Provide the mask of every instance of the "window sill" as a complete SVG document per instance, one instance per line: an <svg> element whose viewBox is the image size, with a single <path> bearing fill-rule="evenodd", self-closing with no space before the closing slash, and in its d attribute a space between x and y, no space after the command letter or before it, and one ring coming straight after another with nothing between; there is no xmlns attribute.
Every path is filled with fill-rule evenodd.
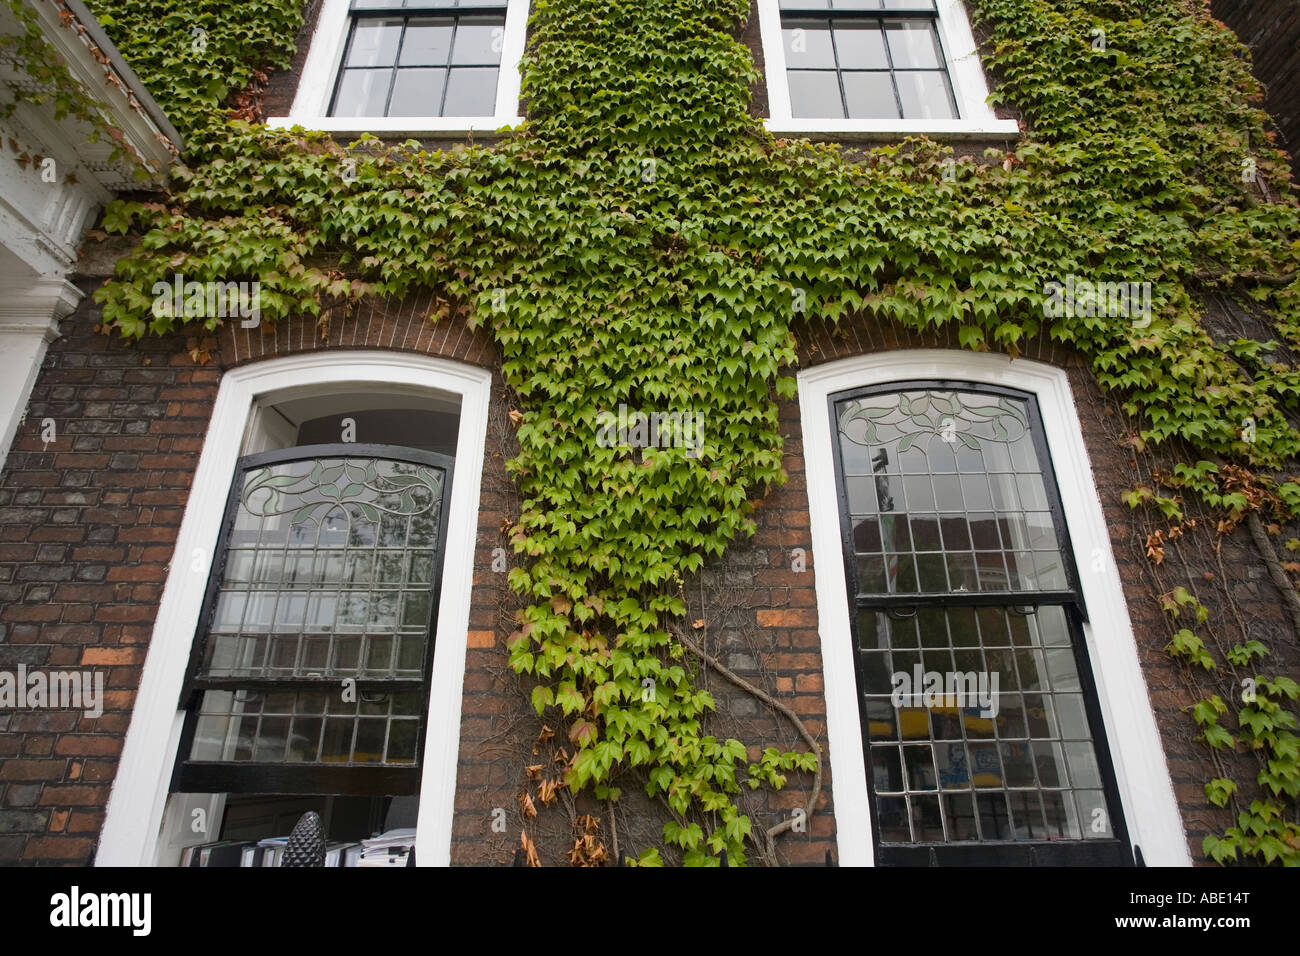
<svg viewBox="0 0 1300 956"><path fill-rule="evenodd" d="M301 117L271 117L266 120L267 127L283 129L296 126L331 133L363 135L367 132L383 138L399 136L419 138L475 135L485 139L495 138L503 132L524 122L524 117L327 117L323 116Z"/></svg>
<svg viewBox="0 0 1300 956"><path fill-rule="evenodd" d="M764 121L768 131L775 135L850 141L896 140L908 136L927 136L938 139L958 139L1017 138L1021 135L1017 120L992 119L984 121L958 120L857 120L769 118Z"/></svg>

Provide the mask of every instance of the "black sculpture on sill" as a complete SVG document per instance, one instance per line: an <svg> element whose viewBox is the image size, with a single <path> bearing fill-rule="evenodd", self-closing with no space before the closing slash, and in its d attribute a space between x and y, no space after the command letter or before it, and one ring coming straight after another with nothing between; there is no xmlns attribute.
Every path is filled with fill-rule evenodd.
<svg viewBox="0 0 1300 956"><path fill-rule="evenodd" d="M325 867L325 835L322 819L316 811L307 811L297 822L284 849L281 867Z"/></svg>

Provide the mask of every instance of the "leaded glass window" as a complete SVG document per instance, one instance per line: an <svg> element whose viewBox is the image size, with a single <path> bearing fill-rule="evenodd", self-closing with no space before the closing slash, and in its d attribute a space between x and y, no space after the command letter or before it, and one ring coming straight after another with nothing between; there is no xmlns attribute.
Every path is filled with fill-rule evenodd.
<svg viewBox="0 0 1300 956"><path fill-rule="evenodd" d="M1031 396L1002 389L938 383L919 383L833 395L837 465L863 727L878 861L887 864L962 862L1131 862L1080 627L1086 614L1035 401Z"/></svg>
<svg viewBox="0 0 1300 956"><path fill-rule="evenodd" d="M344 117L372 117L493 116L496 111L496 98L508 4L502 0L352 0L349 33L329 115Z"/></svg>
<svg viewBox="0 0 1300 956"><path fill-rule="evenodd" d="M444 507L451 476L451 460L437 454L387 446L302 446L242 459L224 523L222 549L209 586L207 614L195 645L184 700L187 718L174 789L187 792L244 792L392 794L416 793L443 546Z"/></svg>
<svg viewBox="0 0 1300 956"><path fill-rule="evenodd" d="M792 117L799 118L902 119L957 119L958 113L938 31L938 12L932 0L780 0L781 24Z"/></svg>

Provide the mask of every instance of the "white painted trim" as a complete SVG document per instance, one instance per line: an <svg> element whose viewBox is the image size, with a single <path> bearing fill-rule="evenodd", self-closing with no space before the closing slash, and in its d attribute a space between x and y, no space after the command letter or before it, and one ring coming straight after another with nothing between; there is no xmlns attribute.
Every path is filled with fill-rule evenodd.
<svg viewBox="0 0 1300 956"><path fill-rule="evenodd" d="M74 143L78 157L84 160L94 181L112 189L139 189L162 185L175 159L167 137L179 138L115 48L104 49L93 42L91 33L103 35L88 11L83 12L91 27L81 23L79 11L67 10L74 18L65 22L62 5L29 0L27 4L38 17L43 37L54 49L74 79L83 85L104 118L122 133L123 141L155 168L143 182L134 178L135 163L128 159L108 163L109 144L89 142L90 127L85 122L68 117L57 119L49 102L39 108L50 128L60 127L65 140ZM12 13L6 9L2 18L7 23L15 22ZM71 171L63 161L60 169Z"/></svg>
<svg viewBox="0 0 1300 956"><path fill-rule="evenodd" d="M85 293L61 277L34 281L25 285L12 280L0 281L0 469L6 461L18 428L26 416L27 407L46 355L48 345L59 337L59 322L73 312ZM61 445L56 438L55 448L70 449L70 437L65 433ZM56 430L64 424L56 421Z"/></svg>
<svg viewBox="0 0 1300 956"><path fill-rule="evenodd" d="M459 137L474 134L481 138L491 138L503 130L517 126L524 122L524 118L516 116L503 119L492 117L383 117L367 118L315 116L303 118L268 118L266 125L272 128L291 128L296 126L330 133L356 135L370 133L388 138L404 136L417 138L431 134Z"/></svg>
<svg viewBox="0 0 1300 956"><path fill-rule="evenodd" d="M268 117L267 125L274 128L298 126L334 133L401 135L418 136L433 133L452 135L475 133L486 135L524 122L519 114L520 64L525 46L530 0L508 0L494 115L489 117L329 117L327 113L347 39L350 0L323 0L293 105L288 117Z"/></svg>
<svg viewBox="0 0 1300 956"><path fill-rule="evenodd" d="M860 356L801 371L798 380L823 663L830 753L835 769L832 785L840 865L873 865L873 849L845 578L841 554L841 539L828 396L852 388L914 380L939 379L998 385L1032 393L1037 397L1090 618L1084 632L1129 834L1150 866L1191 866L1186 837L1139 660L1122 584L1114 560L1068 378L1062 369L1032 361L964 351L906 350ZM1103 570L1094 572L1094 557L1102 557Z"/></svg>
<svg viewBox="0 0 1300 956"><path fill-rule="evenodd" d="M455 394L461 399L455 476L447 514L448 526L429 706L419 809L417 859L423 866L449 864L475 543L491 381L490 371L437 358L397 352L341 351L286 357L232 369L222 380L164 589L95 861L96 866L136 866L153 864L183 715L177 707L227 497L253 403L261 396L307 386L405 385ZM191 565L196 551L200 554L198 571Z"/></svg>
<svg viewBox="0 0 1300 956"><path fill-rule="evenodd" d="M938 0L938 27L946 64L957 102L960 119L953 120L911 120L797 119L792 117L782 35L779 0L757 0L761 41L764 55L770 118L765 123L773 134L815 135L823 134L836 138L856 139L893 138L924 135L940 138L967 138L1019 136L1019 124L1014 120L999 120L987 101L989 93L971 27L961 0Z"/></svg>
<svg viewBox="0 0 1300 956"><path fill-rule="evenodd" d="M821 138L848 141L895 140L911 136L925 136L936 139L955 140L1017 138L1020 134L1019 122L1012 120L994 120L984 123L979 123L962 120L914 120L778 119L773 118L763 121L769 132L779 137Z"/></svg>

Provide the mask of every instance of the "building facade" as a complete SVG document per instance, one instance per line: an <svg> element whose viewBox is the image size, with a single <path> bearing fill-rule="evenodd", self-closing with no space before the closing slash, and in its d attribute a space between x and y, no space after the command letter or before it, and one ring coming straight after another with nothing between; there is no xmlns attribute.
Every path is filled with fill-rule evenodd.
<svg viewBox="0 0 1300 956"><path fill-rule="evenodd" d="M84 707L0 707L0 864L178 865L193 847L279 837L314 808L340 842L411 827L422 865L506 865L524 841L547 864L572 862L585 844L633 856L659 842L663 811L630 777L617 804L554 793L556 744L569 730L539 716L509 659L522 601L509 585L520 493L506 464L518 454L517 406L491 332L454 314L432 323L436 292L364 300L349 319L323 328L309 315L261 327L234 307L213 333L195 328L130 342L101 333L102 308L91 298L135 240L93 237L72 257L97 205L126 189L76 149L65 160L52 143L44 151L81 170L84 212L65 221L55 254L23 283L50 302L21 308L4 359L12 440L0 479L0 670L102 676L102 695ZM1201 839L1226 825L1203 785L1219 772L1185 712L1198 697L1166 647L1174 633L1160 597L1191 580L1202 603L1236 609L1237 640L1268 639L1281 673L1296 667L1287 608L1245 525L1225 532L1212 554L1168 548L1155 571L1149 548L1161 521L1122 498L1168 463L1138 454L1122 400L1102 390L1085 357L1042 333L1011 348L972 353L954 331L922 332L865 315L797 323L793 397L779 401L785 482L755 504L756 531L686 579L687 632L703 652L696 684L717 701L708 732L762 749L820 749L820 770L738 798L757 830L791 825L773 842L775 863L798 865L1187 865L1206 861ZM967 158L1015 148L1023 127L1010 107L992 107L976 34L960 0L814 5L756 0L739 35L762 72L751 106L777 137L835 141L862 152L912 136L934 137ZM441 144L494 138L529 112L519 80L531 20L528 1L420 4L319 0L308 5L292 67L272 75L260 103L266 125ZM140 191L160 190L179 138L123 66L127 90L117 121L160 134L136 145L158 168ZM98 31L79 3L27 0L49 38L66 37L57 10ZM54 120L14 117L5 138L80 142ZM10 157L3 171L20 201L46 195ZM636 421L623 427L662 427L689 443L691 422ZM181 309L194 292L180 281L157 294ZM1214 321L1233 322L1228 306L1209 305ZM6 257L24 241L6 225Z"/></svg>

